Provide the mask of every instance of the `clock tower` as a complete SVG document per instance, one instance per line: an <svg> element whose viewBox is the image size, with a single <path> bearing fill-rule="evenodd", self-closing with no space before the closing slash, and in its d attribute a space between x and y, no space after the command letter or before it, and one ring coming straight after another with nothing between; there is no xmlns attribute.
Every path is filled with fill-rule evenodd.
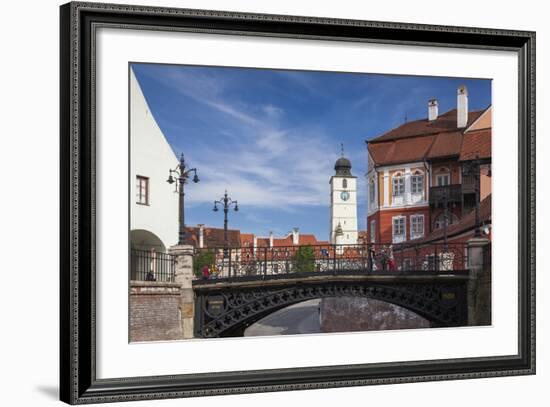
<svg viewBox="0 0 550 407"><path fill-rule="evenodd" d="M357 177L353 176L351 172L351 162L344 156L342 150L342 155L336 162L334 167L335 173L330 179L331 202L330 213L330 241L334 244L356 244L358 239L357 206Z"/></svg>

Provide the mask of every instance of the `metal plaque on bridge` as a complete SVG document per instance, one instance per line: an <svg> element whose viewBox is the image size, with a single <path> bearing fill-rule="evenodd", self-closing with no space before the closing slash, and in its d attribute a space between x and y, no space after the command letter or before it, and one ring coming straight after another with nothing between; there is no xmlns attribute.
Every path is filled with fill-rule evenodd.
<svg viewBox="0 0 550 407"><path fill-rule="evenodd" d="M215 317L221 314L224 310L224 297L221 295L212 295L214 296L209 296L206 300L206 307L208 314L212 316L213 317Z"/></svg>

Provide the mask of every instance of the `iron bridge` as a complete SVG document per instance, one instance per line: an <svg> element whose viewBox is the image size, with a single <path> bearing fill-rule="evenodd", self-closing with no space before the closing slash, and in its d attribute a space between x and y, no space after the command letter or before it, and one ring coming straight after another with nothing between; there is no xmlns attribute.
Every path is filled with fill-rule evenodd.
<svg viewBox="0 0 550 407"><path fill-rule="evenodd" d="M383 247L370 246L360 250L356 247L343 249L314 247L311 258L296 255L296 247L293 252L281 250L255 254L253 261L244 260L246 253L241 247L238 253L226 248L214 253L214 260L218 263L210 268L218 271L217 275L201 276L200 269L196 270L197 279L193 281L195 301L194 336L204 338L242 336L248 326L274 312L290 305L309 300L333 297L357 297L379 300L403 307L427 319L433 327L463 326L467 324L467 290L468 274L464 245L438 247L386 246L386 254Z"/></svg>

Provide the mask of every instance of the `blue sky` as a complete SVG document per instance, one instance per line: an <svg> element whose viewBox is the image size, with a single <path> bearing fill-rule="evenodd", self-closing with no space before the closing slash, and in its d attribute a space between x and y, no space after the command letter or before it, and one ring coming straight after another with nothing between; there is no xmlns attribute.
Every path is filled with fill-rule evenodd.
<svg viewBox="0 0 550 407"><path fill-rule="evenodd" d="M230 213L229 227L264 236L271 231L282 236L298 226L301 233L314 233L319 240L328 240L329 226L329 180L334 171L333 166L340 153L340 143L344 144L345 155L352 161L352 174L358 177L358 213L360 230L366 230L366 184L364 178L367 166L366 140L377 136L409 120L427 118L427 100L438 98L440 114L456 107L456 88L464 83L469 89L469 110L483 109L491 104L491 80L301 71L148 64L131 64L152 112L165 136L177 155L183 152L188 163L197 169L201 181L188 187L186 195L186 224L191 225L203 223L209 226L223 227L223 213L212 211L213 199L219 199L227 188L231 197L239 202L240 211Z"/></svg>

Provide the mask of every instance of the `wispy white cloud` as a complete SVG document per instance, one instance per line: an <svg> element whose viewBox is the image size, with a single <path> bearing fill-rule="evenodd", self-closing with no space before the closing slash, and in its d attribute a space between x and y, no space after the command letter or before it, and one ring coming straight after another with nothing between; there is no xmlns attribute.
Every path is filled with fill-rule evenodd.
<svg viewBox="0 0 550 407"><path fill-rule="evenodd" d="M231 84L220 76L210 76L196 72L170 70L165 74L151 76L156 80L210 109L210 120L219 119L223 124L223 133L232 138L227 149L214 145L195 143L191 154L185 154L198 169L201 180L200 187L193 188L193 193L188 195L187 200L190 206L211 202L227 189L231 196L239 201L243 207L250 206L279 209L283 211L293 211L296 206L316 206L329 204L329 178L334 173L333 166L338 150L322 125L295 127L286 125L282 119L285 111L269 100L259 106L248 105L233 95L228 95ZM302 86L315 90L315 85L302 76L287 72L296 81L301 81Z"/></svg>
<svg viewBox="0 0 550 407"><path fill-rule="evenodd" d="M270 118L274 120L279 120L284 113L284 110L272 104L268 104L263 106L262 107L262 111Z"/></svg>

